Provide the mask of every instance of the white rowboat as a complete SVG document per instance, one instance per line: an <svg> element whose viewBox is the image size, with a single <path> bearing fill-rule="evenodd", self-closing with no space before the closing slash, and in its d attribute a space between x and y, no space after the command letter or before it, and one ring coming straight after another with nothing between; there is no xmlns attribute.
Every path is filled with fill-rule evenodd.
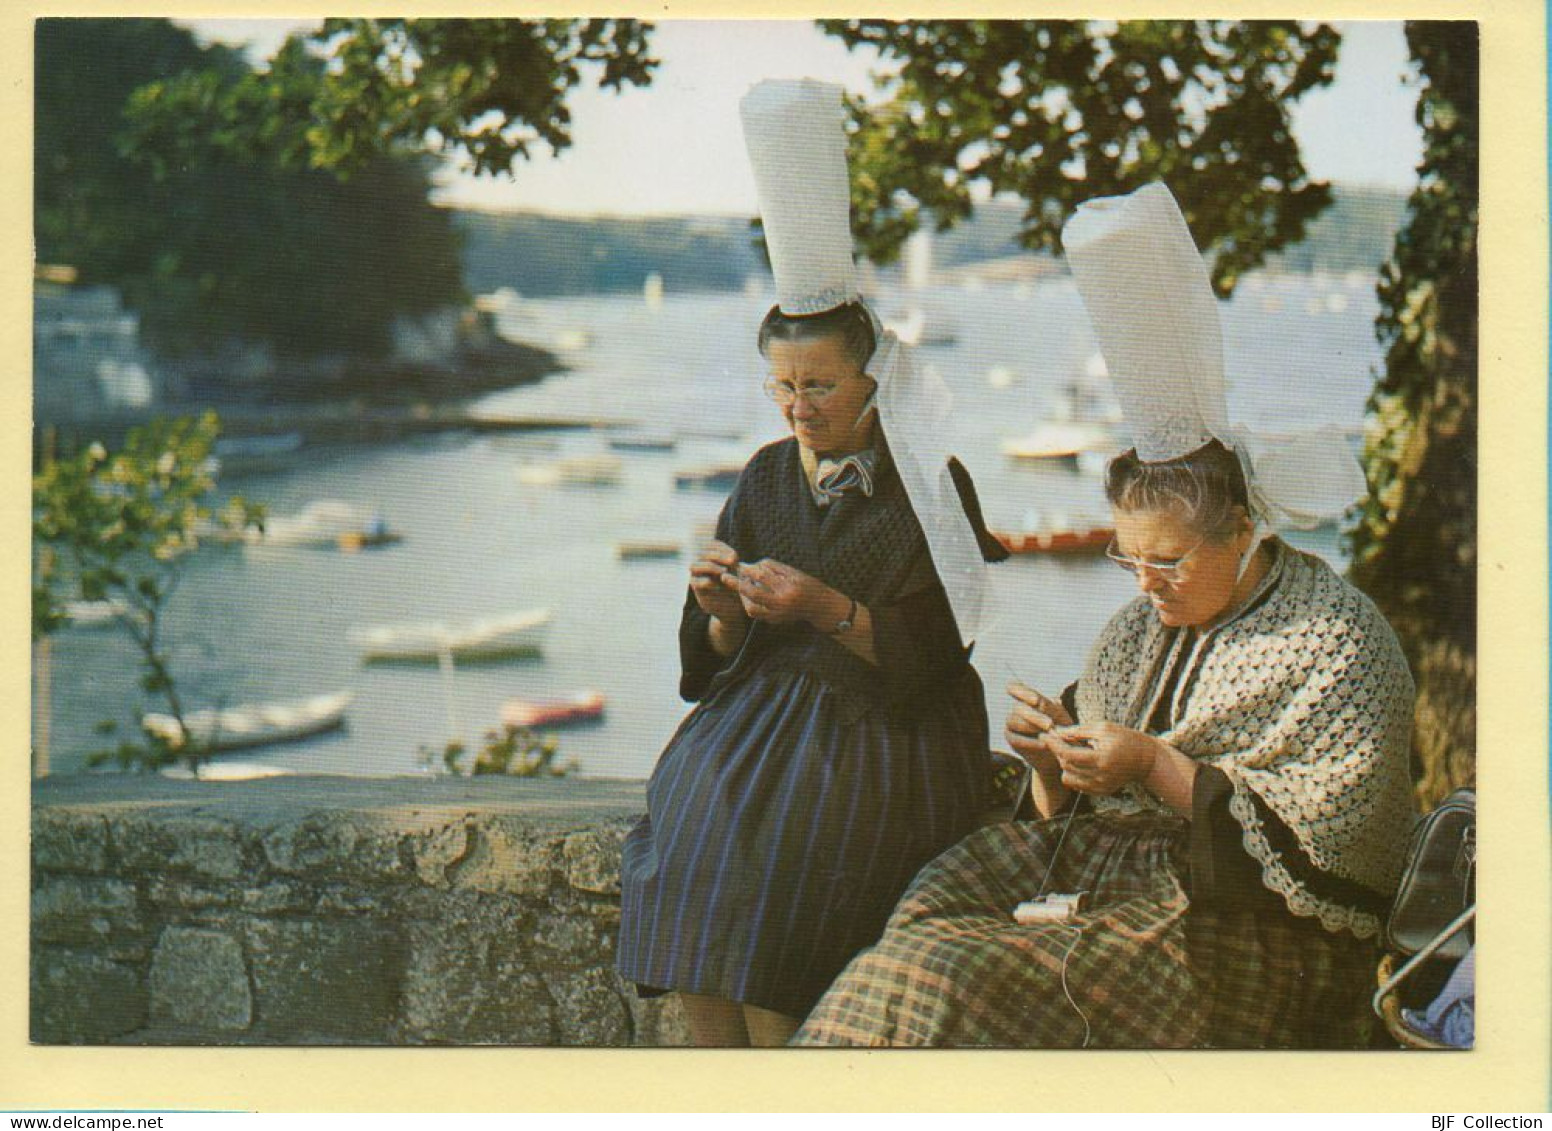
<svg viewBox="0 0 1552 1131"><path fill-rule="evenodd" d="M243 533L244 540L253 545L335 548L344 537L371 531L381 523L372 514L348 502L335 499L315 500L295 515L273 516L267 519L264 530L250 529Z"/></svg>
<svg viewBox="0 0 1552 1131"><path fill-rule="evenodd" d="M71 601L66 603L65 610L72 626L87 628L105 627L114 623L118 618L129 614L129 609L126 603L116 598L94 601Z"/></svg>
<svg viewBox="0 0 1552 1131"><path fill-rule="evenodd" d="M1089 452L1108 452L1116 447L1116 441L1108 428L1099 424L1074 421L1059 421L1040 424L1028 437L1005 441L1002 445L1003 454L1021 460L1064 460L1076 463L1080 456Z"/></svg>
<svg viewBox="0 0 1552 1131"><path fill-rule="evenodd" d="M547 464L523 464L516 469L519 482L532 486L572 485L608 486L618 484L622 477L623 463L618 456L606 454L566 458Z"/></svg>
<svg viewBox="0 0 1552 1131"><path fill-rule="evenodd" d="M216 710L203 710L192 713L185 718L188 733L199 743L216 750L231 750L300 739L340 726L353 695L348 691L298 701L263 703ZM171 715L152 713L142 719L143 729L177 747L184 745L185 731Z"/></svg>
<svg viewBox="0 0 1552 1131"><path fill-rule="evenodd" d="M359 629L351 634L352 640L361 648L363 660L385 660L435 662L444 654L463 660L493 659L539 654L552 615L546 608L459 625L433 622Z"/></svg>

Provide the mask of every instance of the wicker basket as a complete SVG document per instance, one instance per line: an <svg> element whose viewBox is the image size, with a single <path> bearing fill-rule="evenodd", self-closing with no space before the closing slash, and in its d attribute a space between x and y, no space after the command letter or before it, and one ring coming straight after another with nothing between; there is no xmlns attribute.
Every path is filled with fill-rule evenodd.
<svg viewBox="0 0 1552 1131"><path fill-rule="evenodd" d="M1406 1048L1451 1051L1463 1051L1453 1046L1441 1043L1424 1036L1408 1026L1402 1016L1398 988L1393 988L1377 999L1377 1010L1388 1031L1396 1041ZM1378 985L1383 987L1395 972L1396 957L1387 953L1381 960L1378 971Z"/></svg>

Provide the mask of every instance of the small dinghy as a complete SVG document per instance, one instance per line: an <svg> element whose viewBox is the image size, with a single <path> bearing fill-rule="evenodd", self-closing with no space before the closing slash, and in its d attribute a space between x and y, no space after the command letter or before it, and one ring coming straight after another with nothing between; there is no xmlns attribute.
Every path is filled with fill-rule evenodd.
<svg viewBox="0 0 1552 1131"><path fill-rule="evenodd" d="M119 618L129 615L129 606L118 598L93 601L84 601L80 600L67 602L65 608L71 626L82 628L100 628L113 625Z"/></svg>
<svg viewBox="0 0 1552 1131"><path fill-rule="evenodd" d="M551 616L546 608L458 625L437 622L371 627L353 631L351 637L366 661L437 662L444 653L463 660L484 660L536 655L540 653Z"/></svg>
<svg viewBox="0 0 1552 1131"><path fill-rule="evenodd" d="M619 542L616 548L617 555L621 561L629 561L677 558L681 552L681 544L675 541L632 540Z"/></svg>
<svg viewBox="0 0 1552 1131"><path fill-rule="evenodd" d="M270 517L266 521L264 530L250 529L242 532L241 537L250 544L267 547L337 548L356 551L366 546L381 545L402 540L402 535L390 530L381 516L342 500L324 499L314 501L295 515Z"/></svg>
<svg viewBox="0 0 1552 1131"><path fill-rule="evenodd" d="M518 467L517 476L520 482L532 486L571 485L590 486L609 486L621 483L623 463L618 456L604 454L566 458L545 464L523 464Z"/></svg>
<svg viewBox="0 0 1552 1131"><path fill-rule="evenodd" d="M994 535L1010 553L1017 555L1027 554L1084 555L1103 554L1115 532L1106 528L1095 528L1088 530L1068 530L1013 533L994 531Z"/></svg>
<svg viewBox="0 0 1552 1131"><path fill-rule="evenodd" d="M612 449L619 451L646 452L658 452L675 450L678 440L672 435L664 433L634 432L610 438L607 445Z"/></svg>
<svg viewBox="0 0 1552 1131"><path fill-rule="evenodd" d="M674 478L675 486L680 489L731 490L735 485L743 469L743 465L725 465L713 467L687 470L676 472Z"/></svg>
<svg viewBox="0 0 1552 1131"><path fill-rule="evenodd" d="M1016 531L994 530L993 534L1011 554L1092 555L1104 553L1116 533L1110 522L1056 512L1045 515L1032 510L1026 517L1022 529Z"/></svg>
<svg viewBox="0 0 1552 1131"><path fill-rule="evenodd" d="M510 698L502 705L501 718L504 725L522 728L555 727L596 720L602 717L605 707L605 698L600 692L589 690L565 698L532 700L519 697Z"/></svg>
<svg viewBox="0 0 1552 1131"><path fill-rule="evenodd" d="M341 692L297 701L263 703L194 712L186 717L187 732L200 744L215 750L233 750L297 740L339 727L343 724L345 712L353 697L351 692ZM171 715L151 713L142 718L142 729L176 748L185 745L185 731Z"/></svg>
<svg viewBox="0 0 1552 1131"><path fill-rule="evenodd" d="M1060 461L1076 466L1085 454L1098 452L1103 453L1116 449L1115 441L1109 429L1101 424L1071 421L1058 421L1040 424L1026 437L1004 441L1001 446L1003 453L1011 458L1024 461Z"/></svg>

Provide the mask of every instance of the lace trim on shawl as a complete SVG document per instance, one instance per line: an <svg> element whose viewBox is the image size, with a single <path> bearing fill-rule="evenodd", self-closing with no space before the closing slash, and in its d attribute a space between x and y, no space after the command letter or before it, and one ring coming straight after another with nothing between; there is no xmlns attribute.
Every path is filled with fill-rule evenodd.
<svg viewBox="0 0 1552 1131"><path fill-rule="evenodd" d="M1220 765L1233 786L1234 792L1229 801L1229 811L1241 826L1243 847L1261 865L1263 885L1281 896L1292 913L1303 918L1316 918L1324 929L1333 933L1345 930L1362 939L1376 937L1381 925L1377 916L1317 896L1298 882L1288 870L1281 857L1272 847L1266 835L1262 820L1253 800L1253 792L1228 765Z"/></svg>

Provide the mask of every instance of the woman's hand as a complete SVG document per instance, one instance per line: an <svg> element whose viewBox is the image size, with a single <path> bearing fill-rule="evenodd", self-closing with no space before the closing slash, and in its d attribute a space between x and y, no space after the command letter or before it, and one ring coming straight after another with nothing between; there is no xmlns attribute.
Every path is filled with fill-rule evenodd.
<svg viewBox="0 0 1552 1131"><path fill-rule="evenodd" d="M730 592L726 580L738 566L738 556L734 548L714 539L706 545L690 567L690 587L700 608L709 615L726 624L739 624L745 620L744 606L736 592Z"/></svg>
<svg viewBox="0 0 1552 1131"><path fill-rule="evenodd" d="M736 574L725 577L723 583L735 591L742 603L742 611L752 619L781 624L807 621L826 631L845 614L851 603L835 590L802 571L772 559L765 559L759 562L742 564Z"/></svg>
<svg viewBox="0 0 1552 1131"><path fill-rule="evenodd" d="M1005 736L1011 749L1044 776L1055 778L1060 772L1060 767L1047 738L1054 726L1072 726L1073 720L1063 705L1020 682L1014 681L1007 686L1007 691L1014 701L1005 723Z"/></svg>
<svg viewBox="0 0 1552 1131"><path fill-rule="evenodd" d="M1068 794L1062 783L1062 769L1051 742L1051 733L1054 727L1071 725L1073 721L1064 705L1015 680L1006 689L1014 701L1005 726L1005 735L1011 749L1035 770L1031 785L1031 794L1037 810L1043 817L1052 817L1066 805Z"/></svg>
<svg viewBox="0 0 1552 1131"><path fill-rule="evenodd" d="M1172 752L1172 748L1159 739L1111 722L1053 728L1045 737L1045 743L1054 755L1062 770L1061 782L1064 786L1083 793L1109 796L1132 782L1146 781L1166 752Z"/></svg>

